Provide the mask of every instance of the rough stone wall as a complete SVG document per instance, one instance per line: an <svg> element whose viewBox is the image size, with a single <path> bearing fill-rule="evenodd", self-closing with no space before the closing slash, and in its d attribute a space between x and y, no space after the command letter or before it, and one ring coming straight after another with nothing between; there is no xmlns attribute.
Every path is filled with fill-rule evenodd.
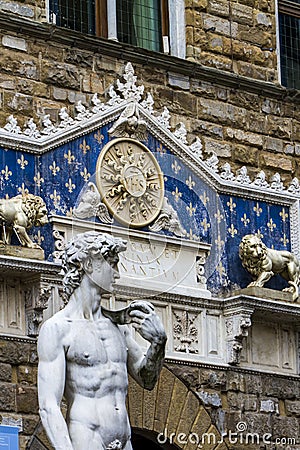
<svg viewBox="0 0 300 450"><path fill-rule="evenodd" d="M298 450L300 444L299 440L300 432L300 380L295 378L288 379L281 376L232 369L222 370L167 364L167 367L193 391L197 394L210 414L219 431L229 433L230 429L234 434L237 430L237 424L242 422L246 424L244 436L248 433L257 433L261 439L268 433L271 437L265 437L265 441L269 439L275 442L277 438L278 446L264 446L262 441L259 446L255 440L252 446L252 439L247 446L245 440L228 447L237 450L242 450L246 448L250 450L276 448L288 448ZM286 441L284 439L295 439L296 444L291 441ZM284 444L279 446L279 440Z"/></svg>
<svg viewBox="0 0 300 450"><path fill-rule="evenodd" d="M39 420L38 413L37 388L37 357L36 344L27 342L11 341L0 339L0 422L5 424L9 420L17 421L21 419L23 430L20 436L20 450L24 450L32 435Z"/></svg>
<svg viewBox="0 0 300 450"><path fill-rule="evenodd" d="M186 385L188 389L195 392L212 418L212 422L221 433L228 430L236 431L236 427L239 422L246 422L248 433L256 433L262 436L269 432L273 439L292 438L299 439L300 433L300 383L299 379L232 369L212 369L171 364L167 364L168 369ZM22 420L23 430L20 434L20 450L28 448L46 449L51 447L48 442L39 421L37 395L37 355L35 343L11 341L0 339L0 420ZM233 449L238 450L244 450L246 442L234 444ZM250 450L256 450L262 447L256 444L245 447ZM292 450L300 449L298 440L297 444L288 447ZM184 399L177 398L180 405ZM279 446L275 448L288 448Z"/></svg>
<svg viewBox="0 0 300 450"><path fill-rule="evenodd" d="M45 21L46 17L45 0L28 0L18 1L0 0L0 12L6 12L11 13L17 16L36 21Z"/></svg>
<svg viewBox="0 0 300 450"><path fill-rule="evenodd" d="M276 43L275 0L185 0L186 13L185 17L186 27L186 41L187 59L198 62L204 65L222 70L229 71L252 78L272 82L278 80L277 70ZM46 19L45 0L36 1L32 0L17 1L1 0L0 5L0 11L9 12L21 17L44 23Z"/></svg>
<svg viewBox="0 0 300 450"><path fill-rule="evenodd" d="M186 0L187 50L187 58L207 66L214 67L222 70L229 71L248 77L272 82L278 79L277 73L276 42L275 0Z"/></svg>
<svg viewBox="0 0 300 450"><path fill-rule="evenodd" d="M171 110L173 127L181 121L186 124L190 142L197 136L201 139L205 157L213 151L219 156L221 162L230 161L235 169L247 164L251 176L262 168L268 174L281 172L283 180L290 181L293 176L300 176L299 160L300 150L300 115L298 105L287 99L276 99L244 90L222 86L196 77L181 76L176 78L165 70L135 64L136 74L140 83L145 84L145 91L153 93L156 109L161 110L165 105ZM0 29L0 126L4 126L8 116L12 114L17 117L21 126L31 117L38 123L43 115L50 114L53 121L57 121L59 109L66 105L71 115L74 111L74 105L79 100L88 105L93 94L97 92L103 97L107 97L109 85L121 76L126 61L101 55L101 49L96 53L60 45L53 41L46 42L32 38L28 35L14 34Z"/></svg>

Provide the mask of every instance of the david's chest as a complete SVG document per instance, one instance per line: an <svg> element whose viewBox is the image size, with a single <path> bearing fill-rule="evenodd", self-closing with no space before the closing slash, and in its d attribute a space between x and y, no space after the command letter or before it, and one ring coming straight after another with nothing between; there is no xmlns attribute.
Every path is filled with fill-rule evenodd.
<svg viewBox="0 0 300 450"><path fill-rule="evenodd" d="M124 335L120 332L119 328L110 322L104 321L95 322L81 321L77 323L74 321L69 337L69 343L66 354L67 361L76 363L82 365L91 365L104 364L110 362L126 362L127 358L127 353Z"/></svg>

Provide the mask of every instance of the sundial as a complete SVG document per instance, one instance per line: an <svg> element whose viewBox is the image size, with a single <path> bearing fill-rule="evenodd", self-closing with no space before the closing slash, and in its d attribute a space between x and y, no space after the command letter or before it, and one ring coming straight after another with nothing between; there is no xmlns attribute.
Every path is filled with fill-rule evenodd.
<svg viewBox="0 0 300 450"><path fill-rule="evenodd" d="M97 171L96 176L97 184L102 200L105 204L114 218L122 224L137 228L146 226L153 222L160 212L162 207L164 196L164 183L163 174L155 157L147 147L134 139L128 138L120 138L109 142L103 149L97 161Z"/></svg>

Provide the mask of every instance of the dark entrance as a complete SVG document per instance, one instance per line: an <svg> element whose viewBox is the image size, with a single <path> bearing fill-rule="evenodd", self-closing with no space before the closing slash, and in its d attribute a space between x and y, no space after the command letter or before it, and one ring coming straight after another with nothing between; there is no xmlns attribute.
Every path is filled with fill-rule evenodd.
<svg viewBox="0 0 300 450"><path fill-rule="evenodd" d="M179 447L172 445L168 442L163 444L158 443L157 439L157 435L148 431L137 429L132 429L132 434L131 439L133 450L178 450Z"/></svg>

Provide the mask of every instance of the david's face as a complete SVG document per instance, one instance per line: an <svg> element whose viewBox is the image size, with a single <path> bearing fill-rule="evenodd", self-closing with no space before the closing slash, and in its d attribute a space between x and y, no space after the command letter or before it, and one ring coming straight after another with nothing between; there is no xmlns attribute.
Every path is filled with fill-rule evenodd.
<svg viewBox="0 0 300 450"><path fill-rule="evenodd" d="M96 255L91 257L91 271L89 275L90 278L93 282L96 285L100 288L102 292L107 293L113 292L114 288L114 284L116 280L120 277L118 270L118 263L119 259L117 254L112 257L108 257L108 259L104 259L101 255Z"/></svg>

